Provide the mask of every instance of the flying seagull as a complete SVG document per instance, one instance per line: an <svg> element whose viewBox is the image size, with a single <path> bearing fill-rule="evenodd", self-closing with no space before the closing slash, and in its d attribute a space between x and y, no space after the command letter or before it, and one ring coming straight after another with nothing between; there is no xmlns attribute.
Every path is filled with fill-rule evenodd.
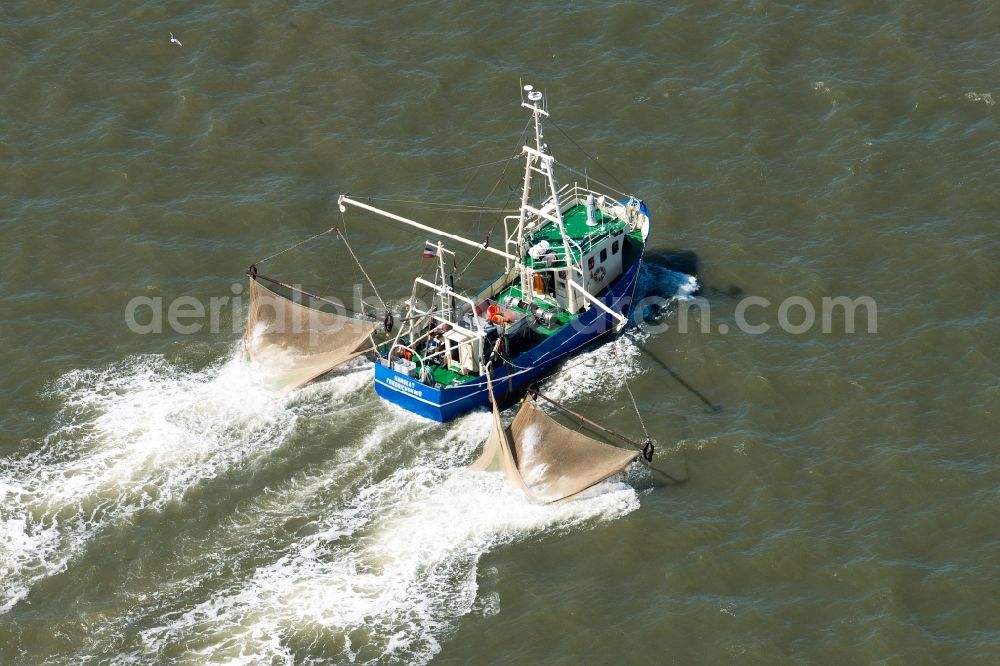
<svg viewBox="0 0 1000 666"><path fill-rule="evenodd" d="M178 46L182 46L182 44L180 40L176 38L172 32L170 32L170 42L177 45Z"/></svg>

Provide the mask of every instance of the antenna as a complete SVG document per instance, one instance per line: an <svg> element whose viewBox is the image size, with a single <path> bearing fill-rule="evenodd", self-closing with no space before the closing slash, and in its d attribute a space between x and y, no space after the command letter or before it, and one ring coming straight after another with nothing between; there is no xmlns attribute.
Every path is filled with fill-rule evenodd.
<svg viewBox="0 0 1000 666"><path fill-rule="evenodd" d="M531 102L537 102L543 99L543 92L535 90L533 86L529 84L523 86L524 91L527 95L527 99Z"/></svg>

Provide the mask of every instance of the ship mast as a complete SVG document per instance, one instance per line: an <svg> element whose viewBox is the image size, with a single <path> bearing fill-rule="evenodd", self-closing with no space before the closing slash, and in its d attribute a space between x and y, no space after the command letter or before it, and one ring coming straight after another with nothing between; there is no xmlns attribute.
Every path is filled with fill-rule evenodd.
<svg viewBox="0 0 1000 666"><path fill-rule="evenodd" d="M573 259L562 218L557 186L553 171L554 158L549 154L547 145L543 141L541 119L550 115L543 107L544 99L543 93L534 89L532 85L524 85L522 93L522 107L532 110L535 133L535 148L524 145L522 151L526 158L522 194L517 233L517 245L523 256L527 251L527 234L546 220L558 226L562 240L568 283L573 280L573 270L580 271ZM532 182L536 174L542 178L549 191L547 199L540 209L529 204ZM529 300L533 290L534 271L522 260L520 264L520 286L523 297ZM570 288L568 294L570 311L576 311L576 293Z"/></svg>

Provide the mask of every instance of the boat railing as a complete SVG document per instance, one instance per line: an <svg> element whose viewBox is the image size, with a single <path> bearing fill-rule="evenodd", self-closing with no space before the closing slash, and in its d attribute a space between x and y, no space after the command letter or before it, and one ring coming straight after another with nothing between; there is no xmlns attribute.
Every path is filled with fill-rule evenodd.
<svg viewBox="0 0 1000 666"><path fill-rule="evenodd" d="M424 366L429 361L440 356L444 356L447 350L443 348L437 351L431 353L419 354L416 349L417 345L415 341L408 344L396 343L392 346L388 354L389 360L402 356L397 350L409 351L411 355L411 359Z"/></svg>
<svg viewBox="0 0 1000 666"><path fill-rule="evenodd" d="M557 200L560 214L564 214L576 206L584 204L587 196L594 195L595 204L603 217L625 220L626 212L624 205L611 196L575 183L571 185L567 183L560 187L555 195L551 195L543 201L539 209L543 211L555 209ZM523 249L518 246L516 235L516 224L521 220L517 214L504 217L504 228L506 240L505 249L509 254L520 255ZM572 257L567 258L565 249L555 244L551 249L557 260L546 266L546 270L556 270L568 268L583 276L583 270ZM588 236L582 244L570 237L566 237L567 245L582 258L585 252L584 244L588 249L605 238L610 233L603 229L599 229L592 235ZM535 214L528 217L533 224L541 222Z"/></svg>
<svg viewBox="0 0 1000 666"><path fill-rule="evenodd" d="M414 281L407 315L404 320L409 326L401 326L386 354L384 362L387 366L391 366L393 357L397 358L402 355L399 350L409 351L411 358L415 358L422 364L428 360L444 355L445 349L421 356L416 350L420 343L431 338L442 323L451 326L458 325L456 312L458 308L442 310L429 309L425 310L417 306L418 300L416 295L418 286L425 286L447 298L454 298L475 311L474 302L465 296L440 285L418 277ZM485 331L477 317L473 317L477 331L472 331L485 338ZM414 336L414 329L427 327L426 329ZM404 334L408 337L407 342L401 342ZM434 326L427 325L432 321L436 322ZM442 316L442 312L448 313L448 317ZM422 322L419 326L416 322Z"/></svg>
<svg viewBox="0 0 1000 666"><path fill-rule="evenodd" d="M505 251L509 254L520 256L521 250L518 244L515 236L516 230L516 225L521 218L517 215L504 216ZM511 231L510 226L511 221L515 224L515 231ZM509 262L508 269L509 271Z"/></svg>
<svg viewBox="0 0 1000 666"><path fill-rule="evenodd" d="M454 298L475 311L475 304L473 300L464 295L435 283L419 277L414 280L414 297L417 284L430 288L440 295L450 298ZM416 310L419 315L427 315L442 323L446 323L457 326L457 322L443 319L432 310L425 312L418 309L411 303L411 309ZM481 336L485 337L485 332L478 317L473 317L476 328L475 332Z"/></svg>
<svg viewBox="0 0 1000 666"><path fill-rule="evenodd" d="M572 205L575 205L584 203L587 195L593 195L595 198L595 202L601 212L613 218L625 219L626 210L624 205L612 196L606 194L575 183L568 192ZM603 197L604 202L603 206L599 204ZM568 209L573 206L567 206Z"/></svg>
<svg viewBox="0 0 1000 666"><path fill-rule="evenodd" d="M481 303L483 300L495 298L506 286L511 279L516 274L509 269L497 276L490 282L476 293L471 300L476 303Z"/></svg>

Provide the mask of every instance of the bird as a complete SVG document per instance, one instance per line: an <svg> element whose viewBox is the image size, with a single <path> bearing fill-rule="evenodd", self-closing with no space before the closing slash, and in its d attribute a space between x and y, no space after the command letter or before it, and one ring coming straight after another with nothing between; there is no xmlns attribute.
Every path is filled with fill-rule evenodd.
<svg viewBox="0 0 1000 666"><path fill-rule="evenodd" d="M178 39L176 38L172 32L170 32L170 42L177 45L178 46L182 46L182 42Z"/></svg>

